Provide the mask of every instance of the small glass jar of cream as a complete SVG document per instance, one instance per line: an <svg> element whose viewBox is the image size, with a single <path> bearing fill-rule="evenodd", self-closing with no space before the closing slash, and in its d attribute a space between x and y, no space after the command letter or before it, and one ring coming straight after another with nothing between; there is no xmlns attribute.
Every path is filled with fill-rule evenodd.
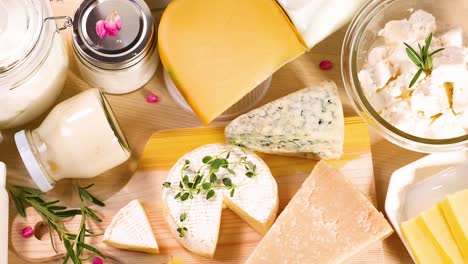
<svg viewBox="0 0 468 264"><path fill-rule="evenodd" d="M73 20L73 31L72 46L81 75L90 85L110 94L124 94L132 92L144 86L152 77L156 71L159 63L159 57L157 49L156 27L150 10L144 0L84 0L75 12Z"/></svg>
<svg viewBox="0 0 468 264"><path fill-rule="evenodd" d="M16 144L22 159L30 175L38 187L44 192L51 190L56 182L65 178L92 178L123 163L129 159L131 153L130 148L106 98L99 89L94 88L81 93L62 102L53 109L38 128L31 130L23 130L15 134Z"/></svg>

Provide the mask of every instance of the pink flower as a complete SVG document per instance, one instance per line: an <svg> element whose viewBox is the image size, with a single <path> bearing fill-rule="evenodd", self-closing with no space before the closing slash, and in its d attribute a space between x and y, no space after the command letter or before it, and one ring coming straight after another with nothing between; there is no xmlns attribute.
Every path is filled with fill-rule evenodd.
<svg viewBox="0 0 468 264"><path fill-rule="evenodd" d="M33 236L34 234L34 230L31 226L27 226L21 230L23 231L21 232L23 237L25 238L29 238Z"/></svg>
<svg viewBox="0 0 468 264"><path fill-rule="evenodd" d="M95 257L93 260L92 264L103 264L103 260L99 257Z"/></svg>
<svg viewBox="0 0 468 264"><path fill-rule="evenodd" d="M118 36L119 33L122 28L121 21L121 17L118 15L116 10L112 10L112 13L105 19L107 20L100 20L96 22L96 32L98 36L102 39L107 36Z"/></svg>
<svg viewBox="0 0 468 264"><path fill-rule="evenodd" d="M108 35L112 36L116 36L118 35L120 30L121 30L121 19L119 15L116 15L110 19L106 19L104 26L106 30Z"/></svg>
<svg viewBox="0 0 468 264"><path fill-rule="evenodd" d="M157 95L150 93L152 94L148 94L146 97L146 101L149 103L155 103L159 101L159 97Z"/></svg>
<svg viewBox="0 0 468 264"><path fill-rule="evenodd" d="M107 36L107 31L105 27L105 21L103 20L98 20L96 24L96 32L98 36L102 39L106 36Z"/></svg>
<svg viewBox="0 0 468 264"><path fill-rule="evenodd" d="M325 70L329 70L333 68L333 63L331 61L327 60L322 60L324 61L321 61L319 65L320 69Z"/></svg>

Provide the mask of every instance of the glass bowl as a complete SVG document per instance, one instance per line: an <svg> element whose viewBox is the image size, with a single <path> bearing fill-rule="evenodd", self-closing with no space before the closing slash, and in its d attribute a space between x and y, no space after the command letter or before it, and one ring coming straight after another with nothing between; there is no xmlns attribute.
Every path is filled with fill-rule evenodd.
<svg viewBox="0 0 468 264"><path fill-rule="evenodd" d="M454 25L461 26L464 32L468 32L468 3L464 0L449 0L445 1L435 0L372 0L365 4L359 11L351 23L346 34L342 50L341 63L343 81L347 93L354 108L364 120L382 136L391 142L409 150L426 153L454 151L468 149L468 134L456 138L438 139L423 138L412 135L400 130L382 118L372 106L364 93L357 75L367 61L368 53L379 38L377 34L388 21L408 18L414 10L422 9L436 16L437 25Z"/></svg>

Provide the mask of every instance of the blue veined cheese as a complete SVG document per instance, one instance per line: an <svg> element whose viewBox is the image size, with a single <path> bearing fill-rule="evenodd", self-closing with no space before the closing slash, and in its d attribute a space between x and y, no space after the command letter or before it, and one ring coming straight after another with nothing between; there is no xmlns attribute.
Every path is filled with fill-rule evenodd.
<svg viewBox="0 0 468 264"><path fill-rule="evenodd" d="M229 142L246 147L252 150L266 153L297 156L320 159L337 159L342 155L344 138L344 120L342 106L335 82L325 81L316 86L307 88L278 99L239 117L230 123L225 130L225 136Z"/></svg>

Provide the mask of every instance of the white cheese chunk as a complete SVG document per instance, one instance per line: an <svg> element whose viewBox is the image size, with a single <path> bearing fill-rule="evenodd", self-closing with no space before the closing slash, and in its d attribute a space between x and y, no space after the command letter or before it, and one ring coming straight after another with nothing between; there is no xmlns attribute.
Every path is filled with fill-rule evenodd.
<svg viewBox="0 0 468 264"><path fill-rule="evenodd" d="M452 98L453 110L456 114L459 114L464 112L468 112L468 83L454 83L453 86L453 94Z"/></svg>
<svg viewBox="0 0 468 264"><path fill-rule="evenodd" d="M463 136L467 132L463 128L456 116L451 112L447 112L439 117L431 124L427 133L427 137L437 139L449 138Z"/></svg>
<svg viewBox="0 0 468 264"><path fill-rule="evenodd" d="M433 60L433 64L432 77L433 81L437 83L452 82L462 82L460 83L468 82L468 72L464 57L464 49L459 47L446 47L444 50L434 55Z"/></svg>
<svg viewBox="0 0 468 264"><path fill-rule="evenodd" d="M410 16L409 20L405 19L401 20L396 20L388 22L383 29L379 31L378 35L385 38L386 42L394 44L400 44L403 42L407 42L411 44L427 37L431 32L435 32L436 28L436 24L434 16L422 10L418 10Z"/></svg>
<svg viewBox="0 0 468 264"><path fill-rule="evenodd" d="M106 230L103 238L103 242L108 245L116 248L150 253L159 253L158 245L155 238L149 221L143 207L138 200L134 200L118 211L112 220L111 224Z"/></svg>
<svg viewBox="0 0 468 264"><path fill-rule="evenodd" d="M461 27L456 27L446 32L439 36L440 42L441 42L441 46L446 47L451 47L449 46L458 47L463 47L463 28Z"/></svg>
<svg viewBox="0 0 468 264"><path fill-rule="evenodd" d="M439 114L444 113L450 110L450 104L449 99L446 88L443 84L435 83L430 80L425 80L420 85L415 88L411 98L411 110L414 112L421 112L427 117L431 117Z"/></svg>
<svg viewBox="0 0 468 264"><path fill-rule="evenodd" d="M431 122L431 118L426 117L422 114L411 111L410 103L406 100L396 100L391 106L387 108L382 111L381 116L388 122L393 125L400 130L406 132L411 131L413 135L417 136L424 137L427 130Z"/></svg>
<svg viewBox="0 0 468 264"><path fill-rule="evenodd" d="M237 118L226 127L225 134L228 141L256 151L273 154L288 155L322 159L335 159L340 157L343 151L344 133L344 120L342 107L335 82L327 81L315 86L301 90L269 103Z"/></svg>
<svg viewBox="0 0 468 264"><path fill-rule="evenodd" d="M223 204L232 210L256 230L262 234L266 233L275 220L278 208L278 194L277 185L267 165L256 155L250 151L232 145L210 144L198 148L180 158L171 169L167 178L167 182L171 183L172 188L164 188L162 194L162 200L165 219L177 240L187 249L197 254L208 257L214 256L218 238ZM184 201L175 198L180 191L179 185L182 180L183 175L187 175L192 183L199 169L204 178L201 183L210 181L209 168L203 164L203 158L207 156L214 157L219 154L222 159L226 157L229 152L230 172L222 167L216 172L217 180L213 185L224 186L222 182L223 178L230 178L234 186L238 186L231 198L231 190L221 187L217 188L214 196L209 199L206 198L207 193L204 189L199 193L193 191L193 199L188 199ZM247 168L239 162L244 157L255 165L257 176L250 178L246 177ZM182 238L177 229L185 227L187 230ZM188 159L190 168L181 172ZM182 222L180 216L185 213L187 218Z"/></svg>

